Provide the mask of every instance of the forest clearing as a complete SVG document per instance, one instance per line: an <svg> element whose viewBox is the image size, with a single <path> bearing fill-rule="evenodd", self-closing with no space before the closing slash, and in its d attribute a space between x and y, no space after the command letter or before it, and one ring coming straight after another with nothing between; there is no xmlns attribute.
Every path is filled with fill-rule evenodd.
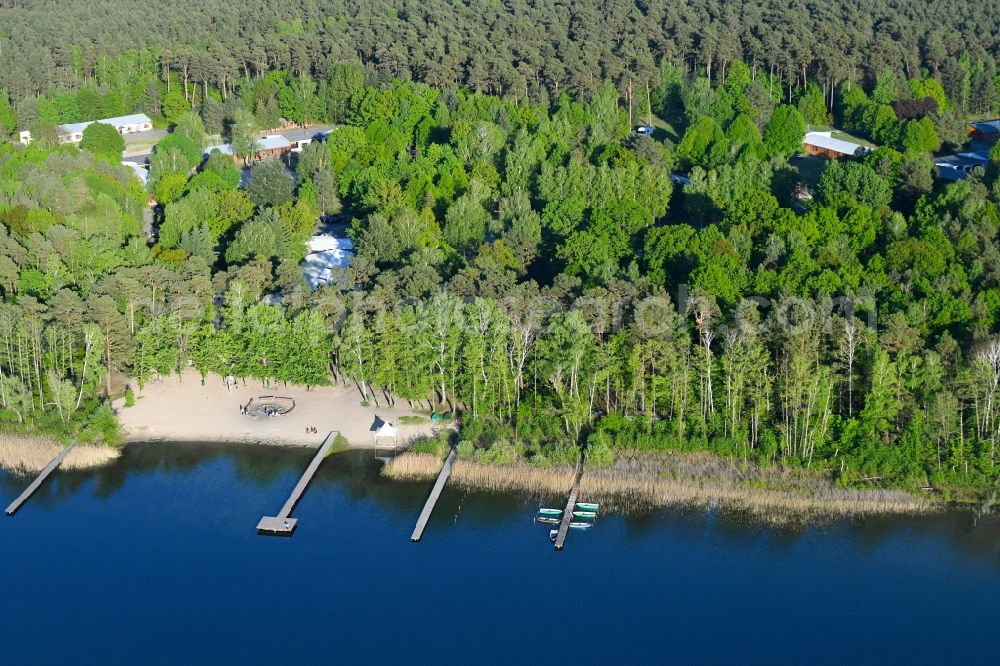
<svg viewBox="0 0 1000 666"><path fill-rule="evenodd" d="M239 382L229 391L223 377L210 374L203 385L197 372L189 371L179 376L167 376L146 385L132 407L119 406L119 418L128 441L236 442L316 447L330 431L338 431L355 448L371 448L376 444L371 428L378 419L394 424L400 433L396 440L381 439L378 443L381 447L404 446L412 439L431 435L439 426L427 419L417 424L401 418L413 413L404 403L395 407L371 402L364 407L357 388L341 386L306 387L291 385L264 386L258 381ZM240 406L267 393L278 395L294 400L295 407L290 413L272 418L253 418L241 412Z"/></svg>

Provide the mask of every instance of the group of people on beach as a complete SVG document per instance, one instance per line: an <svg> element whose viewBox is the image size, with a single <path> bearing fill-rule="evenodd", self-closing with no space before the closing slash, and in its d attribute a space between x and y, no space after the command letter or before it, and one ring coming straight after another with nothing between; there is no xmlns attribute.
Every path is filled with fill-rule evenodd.
<svg viewBox="0 0 1000 666"><path fill-rule="evenodd" d="M314 434L318 432L316 427L312 426L305 428L305 431L308 435L308 433L312 433Z"/></svg>
<svg viewBox="0 0 1000 666"><path fill-rule="evenodd" d="M270 417L275 417L281 413L277 407L272 405L267 405L263 410L264 415ZM239 409L241 414L246 415L251 415L251 412L248 406L240 405Z"/></svg>

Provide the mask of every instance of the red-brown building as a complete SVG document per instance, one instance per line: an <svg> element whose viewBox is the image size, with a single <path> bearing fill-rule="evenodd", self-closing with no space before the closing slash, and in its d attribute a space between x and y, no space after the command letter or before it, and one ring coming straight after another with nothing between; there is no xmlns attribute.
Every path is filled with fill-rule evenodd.
<svg viewBox="0 0 1000 666"><path fill-rule="evenodd" d="M833 138L831 132L808 132L803 141L804 150L807 154L820 155L833 159L838 159L843 157L852 156L869 152L867 147L841 139Z"/></svg>

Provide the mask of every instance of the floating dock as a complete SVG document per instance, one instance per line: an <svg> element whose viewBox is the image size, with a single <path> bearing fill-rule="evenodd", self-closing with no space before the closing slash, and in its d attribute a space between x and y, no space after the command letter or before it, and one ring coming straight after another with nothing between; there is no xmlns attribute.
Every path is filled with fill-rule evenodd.
<svg viewBox="0 0 1000 666"><path fill-rule="evenodd" d="M563 549L569 530L569 525L573 518L573 513L577 500L580 482L583 474L584 464L584 457L582 451L577 466L574 484L570 491L568 500L562 518L555 541L555 549L559 551Z"/></svg>
<svg viewBox="0 0 1000 666"><path fill-rule="evenodd" d="M32 495L48 477L61 463L69 453L76 445L75 441L52 459L29 486L6 508L5 512L7 516L12 516Z"/></svg>
<svg viewBox="0 0 1000 666"><path fill-rule="evenodd" d="M338 432L330 432L297 483L288 499L276 516L263 516L257 526L258 534L291 536L295 529L298 520L290 517L290 513L301 498L314 475L334 444Z"/></svg>
<svg viewBox="0 0 1000 666"><path fill-rule="evenodd" d="M450 475L453 463L456 457L457 453L456 449L452 449L446 459L428 498L419 516L414 530L411 536L411 542L418 542L421 538L438 499L447 480Z"/></svg>

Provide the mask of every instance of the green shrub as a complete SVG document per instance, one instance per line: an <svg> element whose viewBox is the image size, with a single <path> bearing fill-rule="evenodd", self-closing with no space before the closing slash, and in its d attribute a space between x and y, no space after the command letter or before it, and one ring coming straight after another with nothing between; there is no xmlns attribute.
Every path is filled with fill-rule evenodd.
<svg viewBox="0 0 1000 666"><path fill-rule="evenodd" d="M476 457L477 461L487 464L496 465L507 465L518 461L519 456L517 448L507 440L499 440L487 449L484 449L477 452Z"/></svg>
<svg viewBox="0 0 1000 666"><path fill-rule="evenodd" d="M77 439L82 442L93 443L102 443L110 445L118 445L121 440L121 433L118 422L111 408L106 404L100 404L89 416L84 426L77 435Z"/></svg>
<svg viewBox="0 0 1000 666"><path fill-rule="evenodd" d="M589 437L586 448L586 462L588 466L595 467L609 467L614 461L614 454L611 447L611 440L609 436L598 431Z"/></svg>
<svg viewBox="0 0 1000 666"><path fill-rule="evenodd" d="M538 452L529 459L530 464L541 469L549 469L552 467L552 463L544 453Z"/></svg>
<svg viewBox="0 0 1000 666"><path fill-rule="evenodd" d="M465 460L473 460L476 456L476 451L475 446L471 441L465 440L461 440L457 446L458 458Z"/></svg>
<svg viewBox="0 0 1000 666"><path fill-rule="evenodd" d="M328 456L334 453L345 451L350 449L350 444L346 437L338 432L334 439L333 444L327 454Z"/></svg>
<svg viewBox="0 0 1000 666"><path fill-rule="evenodd" d="M443 450L442 442L438 438L430 437L417 440L409 447L408 451L414 453L419 453L430 454L436 456L441 457Z"/></svg>
<svg viewBox="0 0 1000 666"><path fill-rule="evenodd" d="M580 451L579 447L573 444L560 444L552 447L549 451L549 455L554 464L558 464L571 465L575 466L578 462Z"/></svg>

